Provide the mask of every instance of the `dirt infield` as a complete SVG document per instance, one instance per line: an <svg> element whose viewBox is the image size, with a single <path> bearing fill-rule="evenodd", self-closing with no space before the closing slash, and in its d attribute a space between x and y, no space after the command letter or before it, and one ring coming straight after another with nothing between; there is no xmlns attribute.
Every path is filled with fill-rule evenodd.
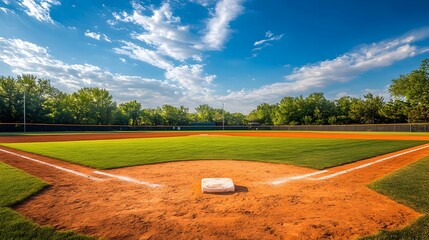
<svg viewBox="0 0 429 240"><path fill-rule="evenodd" d="M113 239L280 239L348 239L375 233L382 229L395 229L405 226L421 215L417 212L367 188L366 184L408 164L429 155L429 148L426 148L371 165L371 166L325 180L300 179L277 185L270 184L273 180L303 175L315 172L315 170L287 165L239 161L194 161L166 163L103 171L110 174L125 176L162 185L156 188L113 179L94 173L92 169L40 156L7 149L45 162L105 179L100 182L78 176L6 153L0 151L0 161L24 170L48 182L52 186L14 208L40 224L48 224L60 229L72 229L81 233ZM200 182L203 177L231 177L237 188L237 192L232 194L201 194ZM155 137L167 136L166 133L97 134L50 136L38 136L39 141L69 140L102 138L106 139L130 137ZM308 137L373 138L408 139L408 136L361 135L345 134L283 133L273 132L276 137ZM327 173L322 173L316 177L321 177L368 163L394 154L387 155L355 163L329 169ZM27 137L0 137L0 142L11 141L38 141L36 135ZM227 132L226 135L238 135L246 133ZM256 132L260 136L268 134L265 132ZM190 133L173 133L177 136ZM412 136L420 140L426 137Z"/></svg>

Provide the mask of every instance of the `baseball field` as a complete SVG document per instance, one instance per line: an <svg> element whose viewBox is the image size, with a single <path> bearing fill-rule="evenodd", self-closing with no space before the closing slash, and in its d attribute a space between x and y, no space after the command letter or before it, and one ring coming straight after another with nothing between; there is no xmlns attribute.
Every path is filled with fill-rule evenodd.
<svg viewBox="0 0 429 240"><path fill-rule="evenodd" d="M423 158L429 156L429 134L408 134L320 132L233 131L176 132L152 132L21 135L0 135L0 171L8 187L0 188L5 202L0 197L0 214L16 217L11 209L32 220L34 224L51 226L50 230L72 230L78 234L109 239L354 239L383 232L378 237L404 236L414 238L412 234L428 232L428 178L429 161ZM201 192L201 178L227 177L234 181L236 193L206 194ZM0 231L0 236L16 236L19 227L9 227L12 223L1 221L0 226L10 229L5 232ZM68 232L58 232L74 240L85 237ZM26 174L34 180L17 181L19 174ZM401 190L395 190L395 186L407 186ZM401 232L393 232L404 228Z"/></svg>

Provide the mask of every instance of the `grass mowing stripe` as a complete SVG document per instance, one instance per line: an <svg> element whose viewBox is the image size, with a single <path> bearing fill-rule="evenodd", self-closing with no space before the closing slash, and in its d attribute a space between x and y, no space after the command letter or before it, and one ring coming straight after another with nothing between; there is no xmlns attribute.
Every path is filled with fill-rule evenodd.
<svg viewBox="0 0 429 240"><path fill-rule="evenodd" d="M1 144L4 146L68 161L86 166L104 169L181 160L211 160L215 159L240 160L248 160L290 164L318 169L322 169L364 159L426 143L425 141L372 140L352 139L324 139L302 138L237 137L219 136L192 136L188 137L160 138L148 138L109 140L32 143L21 143Z"/></svg>
<svg viewBox="0 0 429 240"><path fill-rule="evenodd" d="M33 240L58 239L57 240L63 239L74 240L95 239L89 237L83 236L70 231L55 231L54 227L45 226L41 227L30 220L13 211L13 210L8 207L13 205L36 193L47 185L46 183L22 171L0 162L0 239Z"/></svg>
<svg viewBox="0 0 429 240"><path fill-rule="evenodd" d="M381 193L390 197L394 200L409 206L425 214L411 225L401 230L391 231L382 231L376 235L367 237L362 239L368 240L373 239L418 239L425 240L429 239L429 156L419 161L392 173L370 184L369 187Z"/></svg>

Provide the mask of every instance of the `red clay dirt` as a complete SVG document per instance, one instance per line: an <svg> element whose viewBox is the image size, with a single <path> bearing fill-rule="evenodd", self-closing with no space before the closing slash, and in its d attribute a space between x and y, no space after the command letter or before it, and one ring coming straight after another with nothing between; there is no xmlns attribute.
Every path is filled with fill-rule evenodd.
<svg viewBox="0 0 429 240"><path fill-rule="evenodd" d="M122 175L162 185L158 188L152 188L142 185L120 181L94 174L92 169L40 156L8 149L8 150L64 167L107 179L106 181L98 182L67 173L2 152L0 152L0 161L24 170L48 182L51 186L15 207L17 211L43 225L48 224L60 229L71 229L81 233L109 239L352 239L377 232L382 229L396 229L405 226L421 215L417 212L367 188L367 184L395 170L429 155L429 148L390 159L331 179L318 181L306 179L287 182L280 185L273 185L268 182L281 178L315 172L315 170L287 165L244 161L193 161L156 164L103 171L112 174ZM233 179L237 189L237 193L227 194L201 194L200 180L206 177L228 177ZM381 138L408 139L409 136L360 135L346 134L286 133L272 132L276 137L302 137ZM375 158L334 168L328 169L328 173L317 175L317 177L333 173L382 158ZM88 134L78 135L49 136L49 141L84 138L88 140ZM255 134L259 136L271 136L269 132L242 133L228 132L223 135ZM118 134L93 134L89 136L107 139L117 138ZM131 133L128 137L156 136L151 133L139 134ZM46 140L47 136L38 136L40 141ZM18 141L23 141L26 137L20 137ZM0 137L0 142L6 141Z"/></svg>

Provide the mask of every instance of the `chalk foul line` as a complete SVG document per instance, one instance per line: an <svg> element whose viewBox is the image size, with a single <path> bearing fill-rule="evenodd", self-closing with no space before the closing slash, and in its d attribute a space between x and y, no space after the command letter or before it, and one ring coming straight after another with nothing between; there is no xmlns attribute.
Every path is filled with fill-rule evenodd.
<svg viewBox="0 0 429 240"><path fill-rule="evenodd" d="M279 179L269 182L269 184L274 185L279 185L288 182L296 180L304 179L315 180L324 180L328 179L344 174L360 169L365 168L374 164L388 160L394 158L414 152L424 149L429 148L429 144L421 147L410 150L390 156L382 158L372 162L360 165L359 166L348 169L327 175L322 177L316 178L310 178L313 176L328 172L328 170L324 170L311 173L308 174L295 176L291 177L287 177Z"/></svg>
<svg viewBox="0 0 429 240"><path fill-rule="evenodd" d="M39 160L29 157L16 153L2 149L0 149L1 152L3 152L28 160L41 164L66 172L82 177L96 181L105 181L105 179L100 178L96 177L77 171L52 164ZM129 177L110 174L98 171L94 171L94 173L118 179L122 181L145 185L152 188L160 187L162 185L156 184L154 184L143 181L137 180Z"/></svg>
<svg viewBox="0 0 429 240"><path fill-rule="evenodd" d="M139 180L135 179L125 176L111 174L99 171L93 171L94 173L106 176L113 178L115 178L124 181L138 184L145 185L152 188L156 188L162 186L158 184L155 184Z"/></svg>
<svg viewBox="0 0 429 240"><path fill-rule="evenodd" d="M370 166L376 163L382 162L393 158L408 154L414 152L424 149L429 148L429 145L427 145L422 147L414 149L404 152L400 153L387 157L377 160L373 162L368 163L352 168L338 172L325 176L318 178L312 180L324 180L328 179L347 173L360 169Z"/></svg>
<svg viewBox="0 0 429 240"><path fill-rule="evenodd" d="M282 184L286 182L303 179L320 174L327 172L329 171L327 170L323 170L321 171L315 172L303 175L300 175L291 177L287 177L279 179L278 179L274 181L268 182L273 185L278 185Z"/></svg>
<svg viewBox="0 0 429 240"><path fill-rule="evenodd" d="M78 176L90 179L96 181L104 181L104 179L98 178L84 173L73 170L55 165L53 164L47 163L36 159L19 154L2 149L0 149L0 151L23 158L27 160L28 160L41 164L55 168L59 170L67 172Z"/></svg>

